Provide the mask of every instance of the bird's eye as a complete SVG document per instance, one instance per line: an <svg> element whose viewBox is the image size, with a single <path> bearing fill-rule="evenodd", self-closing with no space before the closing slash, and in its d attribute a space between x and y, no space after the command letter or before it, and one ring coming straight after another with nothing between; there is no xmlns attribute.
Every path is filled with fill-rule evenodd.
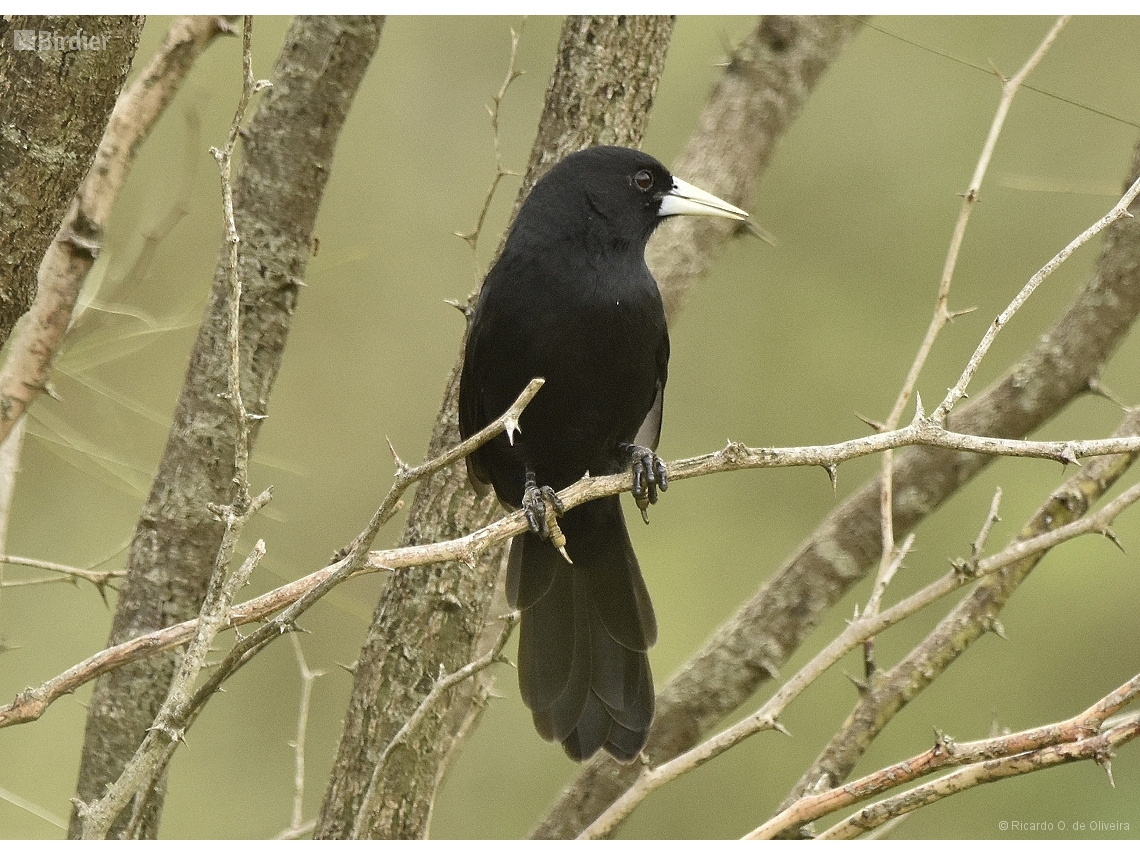
<svg viewBox="0 0 1140 855"><path fill-rule="evenodd" d="M654 182L654 178L650 171L644 169L637 172L633 177L633 183L643 192L652 189Z"/></svg>

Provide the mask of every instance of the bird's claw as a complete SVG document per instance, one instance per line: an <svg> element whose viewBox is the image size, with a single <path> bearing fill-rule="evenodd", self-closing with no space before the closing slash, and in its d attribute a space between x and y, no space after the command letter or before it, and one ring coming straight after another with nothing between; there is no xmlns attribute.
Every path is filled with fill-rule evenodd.
<svg viewBox="0 0 1140 855"><path fill-rule="evenodd" d="M547 485L538 486L534 473L527 471L522 506L530 530L539 537L550 541L559 551L568 563L573 563L565 549L566 539L557 522L557 517L565 513L565 506L553 488Z"/></svg>
<svg viewBox="0 0 1140 855"><path fill-rule="evenodd" d="M648 511L649 505L657 503L659 489L662 493L668 489L668 479L666 466L663 460L647 447L631 444L626 447L631 459L633 482L631 492L646 524L649 524Z"/></svg>

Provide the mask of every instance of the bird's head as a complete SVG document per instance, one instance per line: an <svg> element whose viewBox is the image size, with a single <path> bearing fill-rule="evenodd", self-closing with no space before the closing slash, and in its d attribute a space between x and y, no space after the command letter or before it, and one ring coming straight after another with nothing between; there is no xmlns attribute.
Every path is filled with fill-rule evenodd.
<svg viewBox="0 0 1140 855"><path fill-rule="evenodd" d="M664 217L683 215L713 216L742 221L750 216L746 212L674 176L654 157L633 149L611 146L597 146L571 154L558 163L536 184L518 218L544 223L547 230L556 224L562 233L603 232L615 244L644 244Z"/></svg>

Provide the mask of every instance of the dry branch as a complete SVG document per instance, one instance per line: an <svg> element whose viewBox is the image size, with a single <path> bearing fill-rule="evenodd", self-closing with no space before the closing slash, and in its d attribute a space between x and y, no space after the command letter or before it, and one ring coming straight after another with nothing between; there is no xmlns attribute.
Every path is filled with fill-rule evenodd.
<svg viewBox="0 0 1140 855"><path fill-rule="evenodd" d="M321 595L332 585L359 573L401 570L449 560L470 567L493 548L528 528L524 514L519 510L466 535L435 543L405 546L371 552L356 570L348 570L349 557L232 608L231 627L266 619L320 589ZM925 423L912 430L913 425L890 434L877 434L835 445L782 449L753 449L733 442L720 451L669 463L670 483L704 475L747 469L805 465L829 465L891 447L928 441L973 445L988 439L953 434ZM0 707L0 728L37 719L55 700L98 676L187 642L194 632L196 621L188 620L106 648L36 688L24 690L11 704ZM376 529L395 512L400 495L410 484L445 470L502 427L499 419L478 434L413 470L399 462L396 484L382 503L374 521ZM1140 450L1140 435L1112 439L1050 443L1010 440L986 447L996 454L1001 447L1018 454L1056 460L1074 451L1105 454ZM600 497L626 492L632 487L632 474L587 477L558 493L567 509ZM1051 546L1070 536L1097 530L1097 521L1084 520L1019 550L1024 552ZM502 419L524 406L539 386L531 384ZM992 566L980 561L981 572L991 572Z"/></svg>
<svg viewBox="0 0 1140 855"><path fill-rule="evenodd" d="M1140 487L1138 483L1092 516L1030 539L1016 542L997 554L968 565L957 566L951 572L881 613L868 613L849 622L847 627L753 714L661 766L643 768L634 783L578 837L588 839L607 837L651 792L713 759L751 736L765 730L780 729L778 719L788 705L829 668L856 646L923 609L945 595L978 577L995 573L1029 555L1036 556L1079 533L1109 531L1112 521L1126 509L1140 500Z"/></svg>
<svg viewBox="0 0 1140 855"><path fill-rule="evenodd" d="M806 795L747 835L747 839L770 839L787 829L805 824L826 815L910 782L945 766L957 766L1002 758L1051 746L1080 741L1098 733L1105 720L1129 703L1140 693L1139 674L1080 714L1066 721L1004 736L966 743L958 743L938 732L934 746L923 753L892 765L845 785L818 794Z"/></svg>
<svg viewBox="0 0 1140 855"><path fill-rule="evenodd" d="M1079 740L1023 752L1016 752L1016 745L1010 749L1012 755L971 765L894 797L864 808L819 835L816 839L849 839L928 804L978 785L1049 768L1069 762L1088 760L1107 766L1114 749L1140 736L1140 713L1128 716L1118 724L1098 734Z"/></svg>

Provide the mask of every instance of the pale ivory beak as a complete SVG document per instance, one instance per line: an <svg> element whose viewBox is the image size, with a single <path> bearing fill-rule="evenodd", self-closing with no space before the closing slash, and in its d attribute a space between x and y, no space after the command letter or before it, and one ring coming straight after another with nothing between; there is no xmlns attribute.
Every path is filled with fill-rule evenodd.
<svg viewBox="0 0 1140 855"><path fill-rule="evenodd" d="M742 221L748 219L749 213L722 200L674 176L672 189L662 199L658 214L661 217L680 215L713 216Z"/></svg>

